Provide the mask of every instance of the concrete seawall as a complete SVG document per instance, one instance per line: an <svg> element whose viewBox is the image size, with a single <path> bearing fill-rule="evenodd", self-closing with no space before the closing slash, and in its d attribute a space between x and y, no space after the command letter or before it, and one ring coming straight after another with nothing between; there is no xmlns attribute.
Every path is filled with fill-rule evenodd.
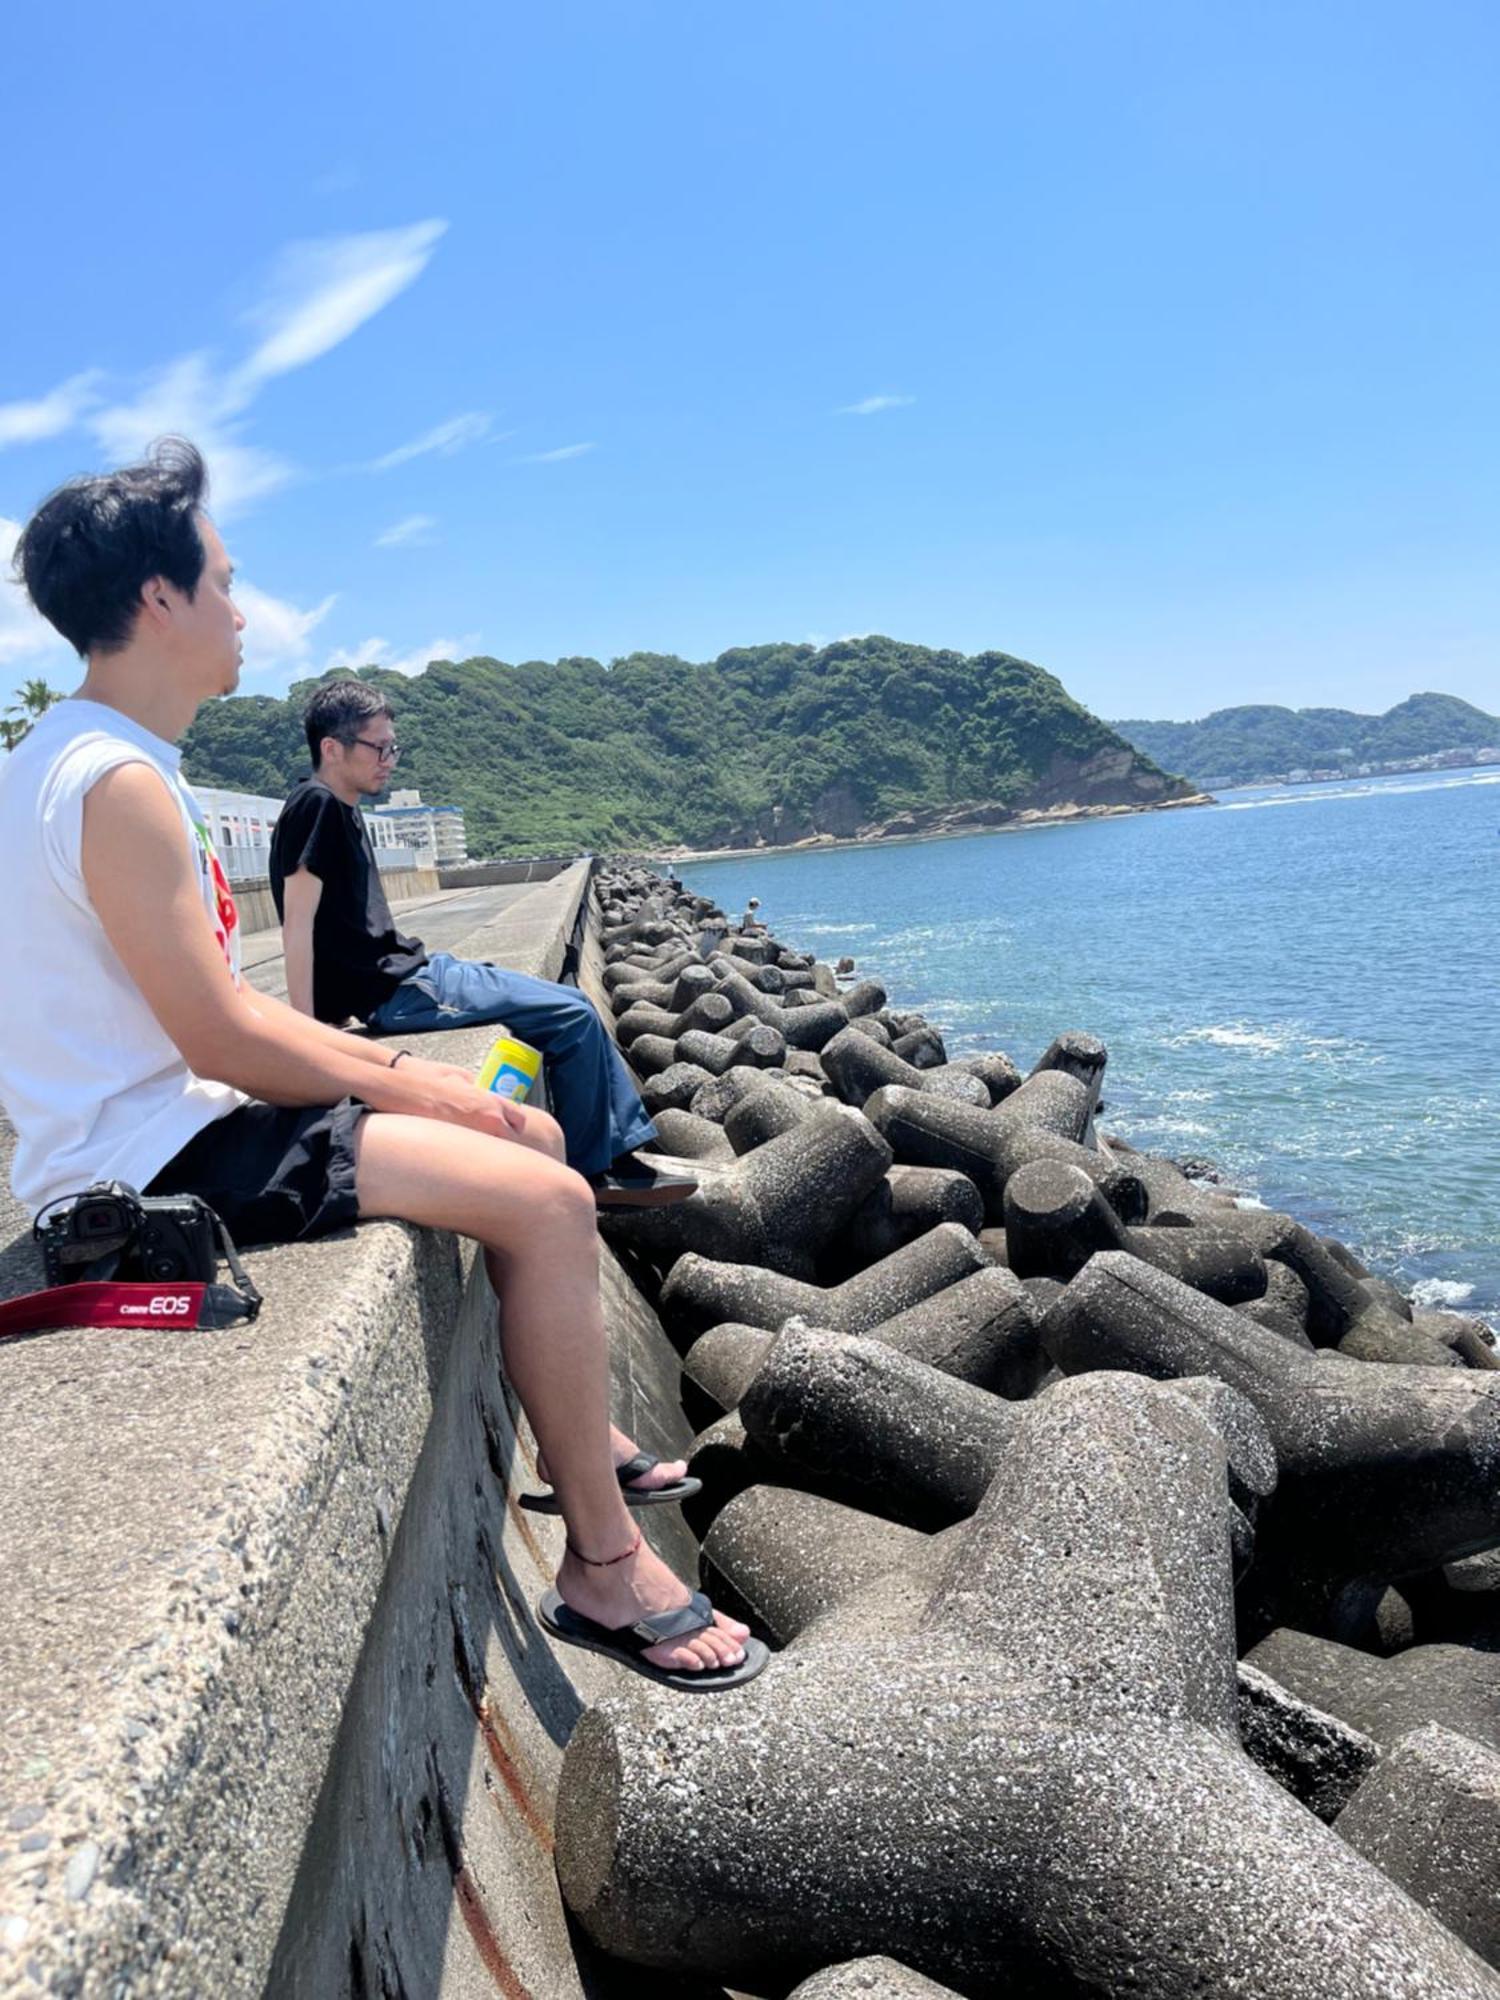
<svg viewBox="0 0 1500 2000"><path fill-rule="evenodd" d="M576 1714L618 1680L589 1654L556 1659L530 1615L561 1546L560 1524L520 1514L514 1493L535 1471L499 1374L490 1290L470 1248L445 1235L382 1222L319 1244L254 1253L250 1266L268 1301L257 1323L227 1334L60 1331L0 1345L5 1412L0 1506L0 1993L75 1995L565 1995L610 1990L610 1974L576 1960L550 1866L551 1809L562 1748ZM617 1415L652 1449L683 1445L675 1356L621 1269L606 1252L604 1283L615 1348ZM582 863L522 896L465 942L467 954L557 977L580 914L589 868ZM0 1294L41 1282L23 1218L6 1196L0 1215ZM478 1062L488 1029L413 1041L458 1062ZM674 1509L647 1524L684 1566L694 1553Z"/></svg>
<svg viewBox="0 0 1500 2000"><path fill-rule="evenodd" d="M275 928L279 922L268 877L235 883L233 889L244 933L251 934ZM438 871L432 867L383 871L380 881L389 901L394 904L402 900L435 895L442 886Z"/></svg>

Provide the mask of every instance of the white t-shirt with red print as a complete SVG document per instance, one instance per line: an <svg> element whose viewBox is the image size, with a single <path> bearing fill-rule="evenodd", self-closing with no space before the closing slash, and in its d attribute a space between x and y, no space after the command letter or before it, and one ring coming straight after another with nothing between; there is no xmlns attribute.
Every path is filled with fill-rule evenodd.
<svg viewBox="0 0 1500 2000"><path fill-rule="evenodd" d="M93 783L119 765L142 762L157 772L178 807L211 927L237 984L240 976L240 931L236 907L201 809L180 773L180 751L111 707L74 698L49 709L15 750L0 760L0 936L9 948L0 952L0 1099L17 1133L10 1180L17 1198L33 1212L100 1179L118 1179L142 1189L199 1130L247 1101L237 1090L192 1074L114 951L88 898L81 867L83 804Z"/></svg>

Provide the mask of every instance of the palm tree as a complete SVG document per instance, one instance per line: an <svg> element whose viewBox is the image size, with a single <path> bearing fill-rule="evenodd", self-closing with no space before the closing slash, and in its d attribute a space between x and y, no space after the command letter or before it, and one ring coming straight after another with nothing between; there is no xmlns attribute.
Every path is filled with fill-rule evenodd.
<svg viewBox="0 0 1500 2000"><path fill-rule="evenodd" d="M4 709L4 719L0 719L0 743L7 752L14 749L29 731L34 721L64 697L64 692L51 688L44 678L28 679L17 692L17 700Z"/></svg>

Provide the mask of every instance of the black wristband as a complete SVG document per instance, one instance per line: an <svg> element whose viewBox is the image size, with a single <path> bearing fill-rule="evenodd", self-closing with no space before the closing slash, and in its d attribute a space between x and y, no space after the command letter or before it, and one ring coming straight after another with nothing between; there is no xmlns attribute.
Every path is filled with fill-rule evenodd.
<svg viewBox="0 0 1500 2000"><path fill-rule="evenodd" d="M397 1051L393 1056L387 1067L393 1070L402 1058L411 1054L411 1050L403 1048Z"/></svg>

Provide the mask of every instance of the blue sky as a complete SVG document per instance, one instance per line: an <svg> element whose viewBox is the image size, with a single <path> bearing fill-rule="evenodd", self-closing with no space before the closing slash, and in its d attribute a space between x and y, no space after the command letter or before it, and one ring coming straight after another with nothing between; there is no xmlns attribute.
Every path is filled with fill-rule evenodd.
<svg viewBox="0 0 1500 2000"><path fill-rule="evenodd" d="M917 642L1031 657L1102 715L1190 716L1244 700L1377 708L1429 687L1500 709L1496 206L1500 14L1488 0L1220 5L1108 0L800 0L737 8L682 4L247 6L235 10L75 3L12 12L0 109L7 177L0 411L0 538L63 476L129 456L163 428L183 428L209 451L219 519L246 582L250 690L274 691L327 665L660 650L702 659L732 645L880 631ZM68 664L7 590L0 594L0 692L36 671L67 684Z"/></svg>

